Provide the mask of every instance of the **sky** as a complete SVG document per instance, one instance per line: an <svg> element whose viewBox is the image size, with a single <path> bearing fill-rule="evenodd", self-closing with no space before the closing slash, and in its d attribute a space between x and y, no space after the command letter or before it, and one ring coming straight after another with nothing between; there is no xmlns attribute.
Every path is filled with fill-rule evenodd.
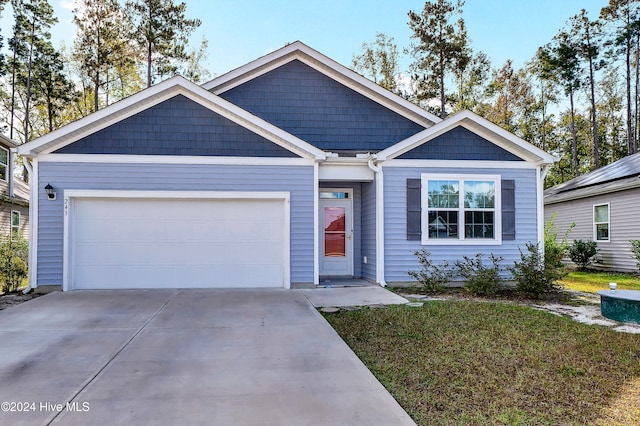
<svg viewBox="0 0 640 426"><path fill-rule="evenodd" d="M364 42L373 42L378 31L392 36L400 49L409 45L411 37L407 14L409 10L422 11L425 0L184 0L187 4L187 16L201 18L202 24L190 39L196 47L204 35L209 43L207 68L214 75L221 75L296 40L304 43L344 65L349 66L354 54L358 52ZM596 19L601 9L609 0L466 0L463 14L475 51L483 51L488 55L494 68L500 68L508 59L512 59L515 68L519 68L534 55L538 47L548 43L569 18L585 8L592 19ZM63 40L68 47L72 44L75 28L72 19L73 0L49 0L60 22L52 30L54 44L57 48ZM5 10L1 23L1 34L6 38L10 37L11 29L10 10ZM401 62L401 71L406 71L411 59L404 57Z"/></svg>

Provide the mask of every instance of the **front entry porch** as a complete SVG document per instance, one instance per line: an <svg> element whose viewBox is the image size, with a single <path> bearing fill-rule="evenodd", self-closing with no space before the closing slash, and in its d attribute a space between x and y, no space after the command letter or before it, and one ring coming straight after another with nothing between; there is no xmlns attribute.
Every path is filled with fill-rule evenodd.
<svg viewBox="0 0 640 426"><path fill-rule="evenodd" d="M323 287L328 286L368 286L376 282L375 253L375 182L321 182L319 184L318 198L318 242L319 286Z"/></svg>

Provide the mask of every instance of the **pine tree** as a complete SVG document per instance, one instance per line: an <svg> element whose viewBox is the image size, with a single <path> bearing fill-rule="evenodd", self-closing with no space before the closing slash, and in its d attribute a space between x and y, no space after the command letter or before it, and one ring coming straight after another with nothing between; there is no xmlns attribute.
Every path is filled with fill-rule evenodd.
<svg viewBox="0 0 640 426"><path fill-rule="evenodd" d="M187 19L185 15L186 9L186 3L174 4L173 0L131 0L126 3L129 16L133 23L135 37L140 47L144 49L146 62L147 78L147 87L151 86L156 76L162 77L175 74L179 67L179 63L184 62L188 60L187 48L189 35L202 23L199 19Z"/></svg>
<svg viewBox="0 0 640 426"><path fill-rule="evenodd" d="M33 79L35 58L40 54L39 49L43 49L50 44L51 35L49 30L57 21L53 14L53 9L47 0L12 0L15 20L13 37L10 41L10 46L13 52L13 57L11 62L12 78L11 133L10 137L13 137L14 121L16 114L16 98L18 85L23 90L21 94L23 102L23 117L22 121L23 139L27 143L31 138L30 130L32 126L30 114L34 97L34 83Z"/></svg>
<svg viewBox="0 0 640 426"><path fill-rule="evenodd" d="M611 32L612 38L608 44L610 46L609 55L615 58L620 54L624 55L626 99L626 118L627 148L628 154L634 154L637 150L637 142L635 137L633 113L632 90L631 86L632 78L632 58L634 51L638 54L634 41L640 36L640 3L636 0L609 0L609 4L601 10L601 19L612 28Z"/></svg>
<svg viewBox="0 0 640 426"><path fill-rule="evenodd" d="M597 109L595 94L596 81L595 80L595 73L602 65L597 61L600 54L600 48L598 42L598 38L600 34L600 26L598 21L594 22L590 21L585 10L586 9L582 9L580 14L571 18L571 35L574 39L577 45L578 53L579 58L587 63L588 74L587 79L589 91L589 99L591 106L591 121L593 148L594 169L598 169L600 165L598 142Z"/></svg>
<svg viewBox="0 0 640 426"><path fill-rule="evenodd" d="M570 123L572 146L571 151L574 176L578 176L580 172L577 134L575 118L575 96L576 92L581 86L581 72L578 54L578 44L564 31L560 31L560 33L554 37L554 43L539 49L538 52L539 60L543 69L542 75L547 79L553 81L563 88L565 95L569 96L570 106Z"/></svg>
<svg viewBox="0 0 640 426"><path fill-rule="evenodd" d="M75 10L74 22L78 28L77 36L75 40L72 55L73 59L79 63L79 69L90 79L93 84L94 101L93 110L97 111L100 107L100 94L102 91L105 95L104 105L108 105L109 84L115 79L122 81L136 80L121 74L127 69L130 73L135 73L135 55L128 37L132 31L126 26L127 22L117 0L83 0Z"/></svg>
<svg viewBox="0 0 640 426"><path fill-rule="evenodd" d="M415 59L411 67L415 73L413 79L417 87L417 94L418 101L428 101L438 96L440 104L439 113L441 118L446 118L447 97L445 84L448 74L459 68L464 67L471 59L468 55L466 30L464 26L464 20L460 17L457 21L453 22L456 17L461 15L464 1L458 0L454 3L448 0L435 0L425 2L423 11L419 14L413 11L409 12L409 25L413 32L411 37L417 41L408 49Z"/></svg>

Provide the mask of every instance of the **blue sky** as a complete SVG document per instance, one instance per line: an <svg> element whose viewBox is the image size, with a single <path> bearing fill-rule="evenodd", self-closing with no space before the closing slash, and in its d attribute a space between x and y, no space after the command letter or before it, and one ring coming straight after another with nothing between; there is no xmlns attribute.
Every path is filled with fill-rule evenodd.
<svg viewBox="0 0 640 426"><path fill-rule="evenodd" d="M363 42L373 41L377 32L383 32L394 37L398 47L409 46L411 33L407 23L409 10L421 11L425 0L234 0L230 1L186 0L188 17L199 17L203 23L192 39L195 46L204 35L209 41L209 70L218 76L291 42L299 40L337 61L348 66L354 53L358 51ZM549 42L570 16L578 13L584 7L594 20L608 0L466 0L464 16L475 50L481 50L488 54L495 68L502 66L507 59L512 59L516 68L532 57L539 46ZM63 39L70 47L75 27L72 20L73 0L50 0L60 21L52 31L56 47ZM2 34L6 39L10 34L9 11L5 10L5 16L2 20ZM404 58L403 71L411 60Z"/></svg>

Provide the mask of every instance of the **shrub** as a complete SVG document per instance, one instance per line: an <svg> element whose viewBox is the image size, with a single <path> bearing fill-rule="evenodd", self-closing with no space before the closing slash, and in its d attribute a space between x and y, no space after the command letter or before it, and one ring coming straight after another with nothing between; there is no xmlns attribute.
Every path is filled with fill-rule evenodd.
<svg viewBox="0 0 640 426"><path fill-rule="evenodd" d="M500 262L503 257L497 257L492 254L489 255L490 265L486 265L483 260L483 254L479 253L474 257L463 256L461 261L457 260L455 264L458 270L458 274L465 280L464 288L473 294L478 295L494 295L502 286L503 280L500 274Z"/></svg>
<svg viewBox="0 0 640 426"><path fill-rule="evenodd" d="M637 263L637 266L640 270L640 240L632 240L630 241L632 248L632 254L635 258Z"/></svg>
<svg viewBox="0 0 640 426"><path fill-rule="evenodd" d="M561 241L557 240L558 231L553 222L556 215L555 212L545 224L544 235L544 262L545 268L560 269L564 268L562 261L569 247L569 244L567 240L569 234L575 226L575 222L572 223L563 236Z"/></svg>
<svg viewBox="0 0 640 426"><path fill-rule="evenodd" d="M579 270L586 271L589 265L596 261L596 257L598 250L596 241L590 240L584 241L582 240L575 240L569 249L569 258L578 266Z"/></svg>
<svg viewBox="0 0 640 426"><path fill-rule="evenodd" d="M422 285L425 291L436 292L442 291L444 286L453 279L453 272L449 267L449 263L445 260L436 265L430 258L431 253L424 249L414 252L418 259L418 261L422 267L420 271L409 271L408 274Z"/></svg>
<svg viewBox="0 0 640 426"><path fill-rule="evenodd" d="M544 294L555 292L561 289L557 281L564 275L564 269L562 265L547 264L546 258L542 253L538 244L528 243L526 245L527 252L525 254L520 247L520 262L516 261L512 267L508 268L517 284L516 287L519 291L535 297L539 297Z"/></svg>
<svg viewBox="0 0 640 426"><path fill-rule="evenodd" d="M17 290L28 275L28 242L20 236L16 238L12 239L8 236L0 236L0 289L5 293Z"/></svg>

